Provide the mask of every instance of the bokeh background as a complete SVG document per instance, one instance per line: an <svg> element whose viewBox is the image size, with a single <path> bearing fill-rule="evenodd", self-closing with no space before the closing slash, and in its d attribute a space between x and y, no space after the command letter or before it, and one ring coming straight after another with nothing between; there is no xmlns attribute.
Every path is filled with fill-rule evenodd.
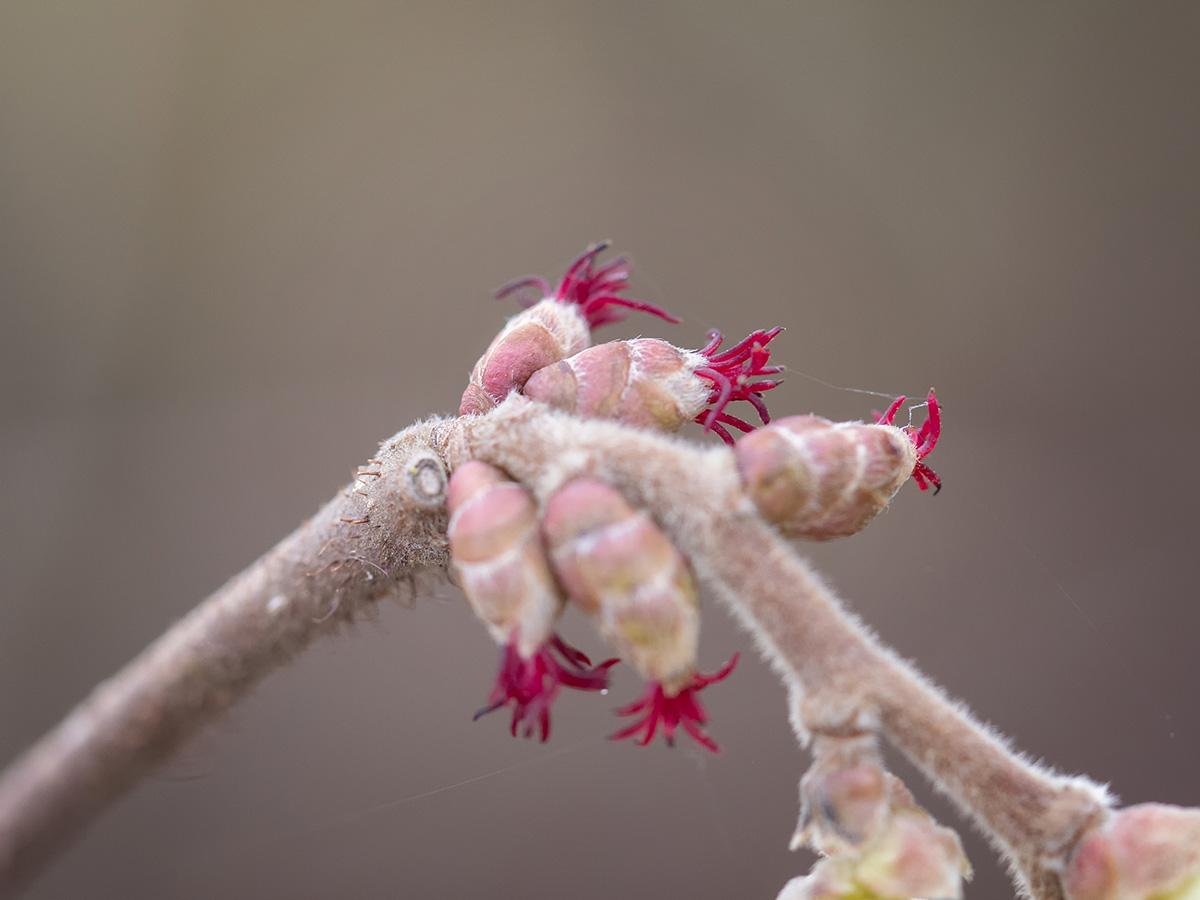
<svg viewBox="0 0 1200 900"><path fill-rule="evenodd" d="M889 514L853 540L810 548L811 559L879 634L1035 756L1110 783L1124 799L1200 804L1200 606L1197 602L1200 230L1200 8L1193 4L1018 4L695 2L331 3L41 0L0 6L0 762L13 758L103 678L332 495L380 440L420 416L454 410L469 367L513 306L489 298L494 286L531 271L553 277L590 242L608 237L635 257L635 294L685 316L678 328L637 315L603 337L655 334L694 347L713 326L736 338L756 326L787 325L774 349L790 371L772 409L858 419L892 395L938 387L947 427L932 462L947 484L937 499L906 486ZM496 650L448 586L308 652L92 828L29 892L29 898L771 897L812 858L787 852L805 758L787 730L783 691L755 655L707 697L724 754L610 744L611 708L640 690L626 671L608 698L564 697L548 745L510 739L499 716L471 723L491 684ZM701 662L711 669L748 642L715 604L706 617ZM990 853L971 835L975 900L1013 895ZM601 653L585 622L570 621L568 636Z"/></svg>

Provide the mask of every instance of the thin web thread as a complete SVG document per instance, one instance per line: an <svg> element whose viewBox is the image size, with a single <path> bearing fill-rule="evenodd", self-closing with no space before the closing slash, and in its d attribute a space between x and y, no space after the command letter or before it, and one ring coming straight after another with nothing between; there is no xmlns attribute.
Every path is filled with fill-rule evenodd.
<svg viewBox="0 0 1200 900"><path fill-rule="evenodd" d="M591 738L586 740L437 788L341 814L310 824L249 838L236 838L208 843L187 853L190 859L221 857L251 852L257 848L286 844L345 826L372 815L396 809L421 800L488 780L514 771L539 765L589 747L606 743L605 738Z"/></svg>
<svg viewBox="0 0 1200 900"><path fill-rule="evenodd" d="M1050 568L1021 538L1013 529L1008 526L989 508L977 501L978 506L1037 566L1048 580L1067 601L1077 614L1096 635L1100 642L1127 677L1129 684L1136 688L1139 680L1131 667L1110 639L1102 632L1083 607L1066 588ZM878 397L890 400L899 394L895 392L882 392L834 384L811 374L785 367L787 372L815 382L833 390ZM927 401L908 405L909 425L911 425L914 411L927 406ZM1163 714L1163 721L1169 725L1172 720L1171 714ZM1176 733L1169 730L1169 737L1174 738Z"/></svg>
<svg viewBox="0 0 1200 900"><path fill-rule="evenodd" d="M576 751L584 747L602 743L601 739L593 738L547 753L447 785L402 798L355 810L339 815L310 826L307 830L312 831L341 826L367 816L396 809L416 801L480 782L517 770L544 763Z"/></svg>

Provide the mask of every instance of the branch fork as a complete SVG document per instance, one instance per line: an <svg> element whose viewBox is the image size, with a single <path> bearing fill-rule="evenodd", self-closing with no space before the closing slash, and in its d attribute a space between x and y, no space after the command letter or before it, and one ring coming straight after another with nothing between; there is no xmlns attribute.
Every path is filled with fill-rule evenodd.
<svg viewBox="0 0 1200 900"><path fill-rule="evenodd" d="M781 419L728 446L706 448L627 422L585 418L521 394L527 376L583 352L593 326L645 305L622 297L628 269L623 261L594 269L594 247L577 262L556 291L513 318L472 374L460 418L421 421L382 443L374 459L314 517L196 608L91 695L0 777L0 897L10 897L106 807L271 672L317 639L368 613L375 603L455 567L474 608L504 647L504 663L489 705L515 704L512 729L549 736L549 704L559 686L600 690L610 662L593 668L552 631L566 598L595 616L602 631L648 678L649 710L704 743L706 715L691 694L718 677L699 676L691 663L698 618L693 581L726 604L788 687L792 729L815 760L801 784L802 818L794 841L827 854L808 876L788 882L779 900L958 897L969 869L954 832L934 822L879 760L881 739L899 750L983 832L1009 864L1020 890L1036 900L1200 900L1200 811L1149 803L1114 812L1106 790L1085 777L1060 775L1029 761L876 639L797 556L786 538L825 540L857 532L912 475L922 486L941 483L923 461L941 431L935 398L929 394L930 421L920 429L894 427L895 404L874 424L836 423L810 416ZM628 590L612 574L570 568L599 549L648 576ZM770 374L765 346L776 330L745 343L753 374ZM743 390L757 407L770 383L748 383ZM526 278L513 289L531 286L548 296L550 283ZM506 361L522 359L520 379Z"/></svg>

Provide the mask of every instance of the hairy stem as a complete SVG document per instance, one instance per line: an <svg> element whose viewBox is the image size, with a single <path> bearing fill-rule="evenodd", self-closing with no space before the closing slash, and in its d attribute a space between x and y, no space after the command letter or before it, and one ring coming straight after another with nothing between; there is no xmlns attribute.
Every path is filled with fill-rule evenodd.
<svg viewBox="0 0 1200 900"><path fill-rule="evenodd" d="M0 777L0 897L12 893L108 805L195 732L233 704L264 676L323 634L332 632L421 572L447 566L445 498L448 472L469 459L489 461L525 485L542 503L568 480L584 475L605 479L653 517L692 562L699 576L730 604L792 691L792 722L803 743L813 734L847 738L880 731L971 816L1018 869L1028 891L1039 900L1061 898L1058 872L1084 829L1107 813L1104 793L1085 779L1059 777L1028 763L874 638L758 515L742 491L732 456L726 448L706 449L614 423L579 420L514 395L488 415L417 424L391 439L352 483L312 519L202 604L90 697Z"/></svg>
<svg viewBox="0 0 1200 900"><path fill-rule="evenodd" d="M1060 870L1083 832L1108 813L1104 791L1087 779L1058 776L1018 756L1003 741L878 641L842 608L811 571L759 522L747 517L720 521L713 535L726 552L710 558L714 575L724 584L727 597L761 636L763 644L797 674L796 715L804 729L819 734L850 736L878 730L990 837L1000 852L1021 871L1027 883L1045 884L1035 897L1059 897L1043 869Z"/></svg>
<svg viewBox="0 0 1200 900"><path fill-rule="evenodd" d="M202 727L231 706L266 674L287 661L321 635L332 633L421 572L446 567L445 520L439 498L413 497L413 489L445 486L444 468L413 467L431 454L429 441L434 425L417 425L383 445L378 460L306 523L186 616L116 675L99 685L64 721L16 761L0 780L0 897L14 893L102 811Z"/></svg>
<svg viewBox="0 0 1200 900"><path fill-rule="evenodd" d="M882 733L979 826L1022 877L1025 889L1040 900L1062 897L1057 875L1084 831L1107 815L1108 801L1103 789L1083 777L1062 777L1027 761L881 643L847 611L812 571L756 513L742 492L731 458L722 450L704 451L648 432L632 432L609 423L577 421L549 415L515 397L494 416L466 424L465 451L505 467L544 499L564 482L583 474L607 479L655 516L705 579L743 621L793 692L793 725L803 743L811 733L848 737L869 732Z"/></svg>

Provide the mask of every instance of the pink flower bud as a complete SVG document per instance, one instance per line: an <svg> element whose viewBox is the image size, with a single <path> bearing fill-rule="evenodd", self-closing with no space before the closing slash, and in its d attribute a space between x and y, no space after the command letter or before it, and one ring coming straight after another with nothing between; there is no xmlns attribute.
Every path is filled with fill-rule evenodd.
<svg viewBox="0 0 1200 900"><path fill-rule="evenodd" d="M743 438L734 449L743 486L762 516L779 527L786 536L822 540L851 535L865 527L886 505L918 464L917 449L905 431L892 425L869 425L858 423L834 423L812 415L786 418Z"/></svg>
<svg viewBox="0 0 1200 900"><path fill-rule="evenodd" d="M751 381L781 371L779 366L767 366L770 353L765 347L782 329L765 331L756 331L727 352L716 354L722 339L719 332L710 332L711 344L699 351L684 350L659 339L639 339L606 343L589 348L532 374L522 391L528 397L580 416L618 420L630 425L674 432L691 420L717 432L728 443L734 443L725 424L747 432L754 427L724 411L734 399L752 402L764 423L770 420L761 394L779 385L778 381Z"/></svg>
<svg viewBox="0 0 1200 900"><path fill-rule="evenodd" d="M459 467L451 477L447 497L450 519L448 530L451 554L460 585L475 613L482 619L496 641L505 647L495 686L488 703L476 716L513 703L512 733L525 721L527 737L537 723L544 741L550 732L549 710L560 684L586 690L603 690L606 686L606 671L615 659L591 670L588 659L553 635L553 626L564 605L541 545L535 501L525 490L492 466L473 460Z"/></svg>
<svg viewBox="0 0 1200 900"><path fill-rule="evenodd" d="M708 718L695 695L703 687L728 675L733 663L715 677L698 675L694 670L699 628L699 615L695 585L687 561L644 512L635 511L611 486L593 479L581 479L567 485L550 498L541 524L556 572L571 601L596 619L601 633L651 683L643 700L618 712L623 715L646 713L638 723L613 737L622 738L644 733L643 744L650 743L660 723L668 743L672 743L676 726L680 726L705 747L718 749L701 728Z"/></svg>
<svg viewBox="0 0 1200 900"><path fill-rule="evenodd" d="M486 623L497 642L503 644L516 634L517 648L523 657L530 657L549 636L563 603L550 571L539 540L536 502L523 488L486 463L471 461L458 468L450 479L447 502L450 518L448 533L452 558L463 590L477 615Z"/></svg>
<svg viewBox="0 0 1200 900"><path fill-rule="evenodd" d="M600 244L590 248L569 267L556 291L552 292L549 284L536 276L521 279L503 287L496 294L501 297L533 287L543 295L528 302L525 311L511 318L474 367L460 405L460 415L484 414L499 403L513 390L522 389L531 374L583 350L590 344L590 330L599 325L620 320L624 316L619 307L643 310L673 323L679 320L655 306L618 295L628 287L628 263L620 257L594 270L595 257L608 245Z"/></svg>
<svg viewBox="0 0 1200 900"><path fill-rule="evenodd" d="M586 321L576 307L546 299L510 319L474 367L460 405L460 415L482 414L493 408L513 390L519 390L533 373L587 347L590 342L590 333Z"/></svg>
<svg viewBox="0 0 1200 900"><path fill-rule="evenodd" d="M600 630L645 677L675 687L682 685L692 673L698 639L699 615L695 586L687 562L645 513L633 509L615 489L596 479L579 479L554 494L546 506L542 524L555 570L570 599L586 612L596 617Z"/></svg>
<svg viewBox="0 0 1200 900"><path fill-rule="evenodd" d="M1069 900L1200 900L1200 809L1148 803L1119 810L1085 837L1072 856L1062 880Z"/></svg>

